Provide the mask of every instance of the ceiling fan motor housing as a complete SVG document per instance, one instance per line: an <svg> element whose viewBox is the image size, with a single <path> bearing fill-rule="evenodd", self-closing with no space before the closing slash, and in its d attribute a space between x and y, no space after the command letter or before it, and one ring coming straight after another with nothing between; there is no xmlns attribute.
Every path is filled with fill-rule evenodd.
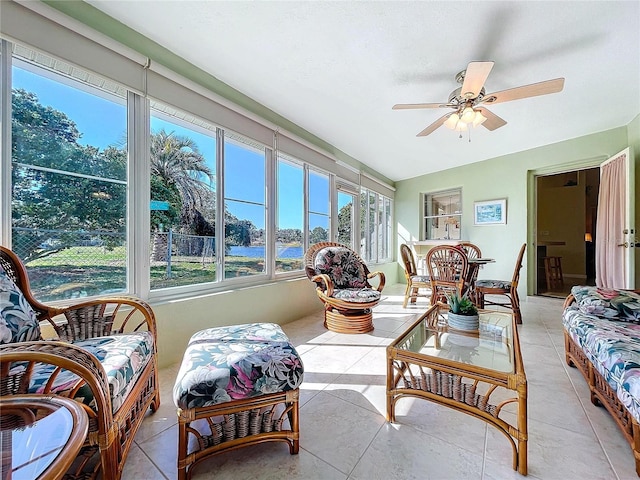
<svg viewBox="0 0 640 480"><path fill-rule="evenodd" d="M485 95L485 88L483 87L477 97L472 99L468 99L461 94L462 87L459 87L450 93L448 103L454 108L462 106L467 106L468 102L472 102L470 106L475 106L481 102Z"/></svg>

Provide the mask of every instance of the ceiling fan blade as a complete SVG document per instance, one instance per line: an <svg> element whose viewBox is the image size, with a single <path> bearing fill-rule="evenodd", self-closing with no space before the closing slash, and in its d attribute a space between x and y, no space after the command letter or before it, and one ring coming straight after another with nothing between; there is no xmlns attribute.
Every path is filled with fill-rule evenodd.
<svg viewBox="0 0 640 480"><path fill-rule="evenodd" d="M410 109L421 109L440 108L444 108L452 106L448 104L436 103L418 103L416 104L397 104L392 107L393 110Z"/></svg>
<svg viewBox="0 0 640 480"><path fill-rule="evenodd" d="M427 136L430 134L442 125L444 124L444 123L450 115L451 114L446 114L434 122L422 131L415 136L420 137Z"/></svg>
<svg viewBox="0 0 640 480"><path fill-rule="evenodd" d="M468 65L464 75L464 79L461 90L461 96L471 100L478 97L495 62L470 62Z"/></svg>
<svg viewBox="0 0 640 480"><path fill-rule="evenodd" d="M501 127L507 124L507 122L487 109L480 107L482 108L477 108L482 114L487 119L481 124L486 128L491 131Z"/></svg>
<svg viewBox="0 0 640 480"><path fill-rule="evenodd" d="M559 78L550 80L523 86L497 92L486 95L482 101L482 103L493 104L502 103L515 100L554 93L562 91L564 84L564 78Z"/></svg>

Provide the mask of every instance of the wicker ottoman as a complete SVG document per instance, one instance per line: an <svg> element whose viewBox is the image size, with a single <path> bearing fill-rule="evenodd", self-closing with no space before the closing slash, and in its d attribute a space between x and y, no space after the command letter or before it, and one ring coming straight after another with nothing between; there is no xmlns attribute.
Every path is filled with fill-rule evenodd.
<svg viewBox="0 0 640 480"><path fill-rule="evenodd" d="M299 389L303 376L303 365L295 349L279 326L271 323L255 323L208 329L195 333L190 340L174 388L174 401L177 407L179 436L178 447L178 480L184 480L191 477L193 467L202 460L215 454L245 446L268 441L283 441L288 443L291 454L297 454L299 449L299 415L298 411Z"/></svg>

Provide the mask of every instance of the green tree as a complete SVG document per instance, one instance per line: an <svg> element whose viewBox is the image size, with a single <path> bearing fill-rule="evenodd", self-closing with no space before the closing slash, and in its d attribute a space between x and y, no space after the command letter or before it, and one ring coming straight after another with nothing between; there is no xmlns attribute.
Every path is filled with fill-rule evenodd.
<svg viewBox="0 0 640 480"><path fill-rule="evenodd" d="M178 191L181 198L180 213L180 226L187 226L193 223L196 216L196 211L201 210L204 205L211 201L213 193L209 185L214 179L214 174L206 164L206 159L200 152L194 140L186 136L178 135L173 132L168 133L163 129L151 136L150 158L151 162L151 175L156 177L155 185L164 187L164 192L159 189L152 193L165 196L168 191ZM151 196L153 199L171 201L169 198ZM175 195L169 195L173 200Z"/></svg>
<svg viewBox="0 0 640 480"><path fill-rule="evenodd" d="M350 202L342 206L338 214L338 242L348 246L351 245L352 238L353 232L352 233L353 213L353 204L354 203Z"/></svg>
<svg viewBox="0 0 640 480"><path fill-rule="evenodd" d="M125 233L126 185L95 179L100 178L126 180L126 152L115 147L110 147L101 152L97 147L79 145L80 134L74 122L63 113L39 103L37 95L22 89L13 89L12 94L12 179L13 193L12 216L14 231L13 248L26 261L48 253L37 247L45 238L34 229L61 230L56 236L58 248L62 248L73 241L64 231L106 231L118 233ZM51 170L70 173L58 173Z"/></svg>
<svg viewBox="0 0 640 480"><path fill-rule="evenodd" d="M318 226L317 225L310 233L310 244L314 244L328 240L328 231L322 227Z"/></svg>

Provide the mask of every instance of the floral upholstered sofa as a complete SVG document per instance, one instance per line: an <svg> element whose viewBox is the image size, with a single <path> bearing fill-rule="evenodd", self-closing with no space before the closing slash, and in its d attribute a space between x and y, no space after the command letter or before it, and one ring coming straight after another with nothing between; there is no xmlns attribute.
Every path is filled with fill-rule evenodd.
<svg viewBox="0 0 640 480"><path fill-rule="evenodd" d="M640 477L640 292L606 289L588 286L575 286L565 302L563 316L566 360L569 365L577 367L583 374L590 387L592 404L600 404L607 408L631 445L635 457L636 471Z"/></svg>

